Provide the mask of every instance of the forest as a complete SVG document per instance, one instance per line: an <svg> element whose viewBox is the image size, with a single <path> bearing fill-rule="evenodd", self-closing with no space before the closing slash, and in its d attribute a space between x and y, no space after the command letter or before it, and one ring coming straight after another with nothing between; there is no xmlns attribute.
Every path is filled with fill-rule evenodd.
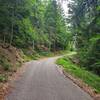
<svg viewBox="0 0 100 100"><path fill-rule="evenodd" d="M88 67L86 68L94 72L99 75L100 75L100 0L73 0L77 3L75 5L74 3L69 5L70 9L71 16L70 17L71 27L72 25L71 29L71 33L73 34L72 36L74 37L74 41L76 41L75 46L77 50L75 50L79 53L77 55L80 61L80 64L83 66Z"/></svg>
<svg viewBox="0 0 100 100"><path fill-rule="evenodd" d="M32 60L36 54L45 54L58 52L60 51L65 52L64 55L68 54L64 51L76 52L76 53L73 57L78 60L77 61L76 63L83 68L98 76L100 76L100 0L68 0L68 12L67 17L62 6L62 2L67 0L0 0L0 76L0 80L5 80L2 74L2 68L4 68L4 70L9 70L10 67L15 65L14 61L13 62L14 64L10 64L10 61L11 63L13 58L12 56L11 61L6 56L10 56L8 55L4 52L10 52L10 55L14 55L11 50L10 48L13 48L22 54L27 58L31 57ZM17 53L15 59L19 58L21 59ZM17 65L21 63L20 60L17 63Z"/></svg>
<svg viewBox="0 0 100 100"><path fill-rule="evenodd" d="M53 51L57 49L65 49L67 45L67 37L69 36L66 29L66 20L63 15L64 15L63 9L62 9L60 4L59 4L55 1L49 0L45 1L37 0L14 0L16 1L10 0L1 0L0 3L0 8L1 6L0 13L0 33L3 33L1 34L0 35L0 39L3 44L9 43L9 47L11 45L15 46L19 48L24 48L28 47L33 46L34 49L39 49L38 47L39 45L41 49L41 46L47 47L49 50L53 50Z"/></svg>
<svg viewBox="0 0 100 100"><path fill-rule="evenodd" d="M88 69L93 71L98 74L100 74L100 1L98 0L72 0L69 4L69 15L66 19L66 17L60 3L55 0L27 0L0 0L0 43L8 47L12 45L18 48L26 48L33 47L34 50L39 51L47 51L68 50L75 50L79 53L77 55L81 65L89 67L88 68Z"/></svg>

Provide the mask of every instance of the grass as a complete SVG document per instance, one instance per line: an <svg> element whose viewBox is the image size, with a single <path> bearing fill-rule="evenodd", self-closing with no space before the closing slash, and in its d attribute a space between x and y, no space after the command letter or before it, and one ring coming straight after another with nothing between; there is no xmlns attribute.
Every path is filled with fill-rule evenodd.
<svg viewBox="0 0 100 100"><path fill-rule="evenodd" d="M64 69L65 71L69 73L73 76L79 78L84 82L90 86L96 91L94 92L100 93L100 77L91 72L90 72L85 69L83 69L83 68L78 66L78 65L73 64L69 59L64 57L65 58L60 58L57 60L57 64L61 65Z"/></svg>

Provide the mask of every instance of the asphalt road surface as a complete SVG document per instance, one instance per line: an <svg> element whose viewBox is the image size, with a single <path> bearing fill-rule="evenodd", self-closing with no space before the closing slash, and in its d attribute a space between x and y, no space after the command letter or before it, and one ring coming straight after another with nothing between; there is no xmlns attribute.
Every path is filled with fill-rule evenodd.
<svg viewBox="0 0 100 100"><path fill-rule="evenodd" d="M13 85L14 85L14 87L11 93L10 93L6 96L5 100L93 100L90 96L81 89L69 79L64 77L64 76L60 71L57 65L54 63L57 58L55 57L51 58L50 58L37 61L33 61L29 63L27 67L25 72L20 79L15 81Z"/></svg>

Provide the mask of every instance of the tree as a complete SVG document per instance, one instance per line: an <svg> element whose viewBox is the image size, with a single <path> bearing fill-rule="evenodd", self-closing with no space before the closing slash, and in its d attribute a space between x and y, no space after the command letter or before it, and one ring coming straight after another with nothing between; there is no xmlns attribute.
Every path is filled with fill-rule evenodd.
<svg viewBox="0 0 100 100"><path fill-rule="evenodd" d="M55 51L57 49L65 49L65 48L67 45L67 41L66 37L67 39L67 35L66 28L67 28L65 22L66 24L64 13L61 7L61 4L58 4L56 0L51 0L48 5L46 9L45 16L44 15L45 21L45 33L47 33L49 37L49 39L51 43L50 48L51 46L51 49Z"/></svg>
<svg viewBox="0 0 100 100"><path fill-rule="evenodd" d="M100 10L98 9L99 7L100 1L98 0L73 0L74 2L71 6L70 4L71 17L71 21L72 19L71 25L73 29L73 35L76 36L77 43L76 47L78 52L78 55L80 59L80 61L82 65L87 67L89 69L97 73L94 69L96 69L94 65L97 63L99 64L99 62L100 58L99 58L95 55L96 54L92 55L95 51L95 53L99 53L98 49L99 48L92 45L97 45L97 42L98 44L100 37L99 38L100 29L99 31L100 24L98 24L100 19ZM90 40L94 40L94 38L97 38L95 42L94 43ZM95 49L92 48L96 47L95 48Z"/></svg>

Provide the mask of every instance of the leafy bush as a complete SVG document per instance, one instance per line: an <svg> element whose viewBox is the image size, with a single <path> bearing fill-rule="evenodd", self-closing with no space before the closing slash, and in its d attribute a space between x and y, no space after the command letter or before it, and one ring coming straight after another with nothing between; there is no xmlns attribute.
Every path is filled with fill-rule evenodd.
<svg viewBox="0 0 100 100"><path fill-rule="evenodd" d="M3 68L5 71L11 70L10 69L12 65L11 66L10 62L8 62L7 58L6 58L3 56L1 56L0 59L0 64Z"/></svg>
<svg viewBox="0 0 100 100"><path fill-rule="evenodd" d="M88 69L94 72L99 75L100 75L100 36L96 35L98 36L91 38L89 42L87 50L86 48L82 48L79 52L79 56L80 62L81 65L86 67Z"/></svg>
<svg viewBox="0 0 100 100"><path fill-rule="evenodd" d="M100 62L98 62L92 65L91 66L92 70L99 75L100 75Z"/></svg>
<svg viewBox="0 0 100 100"><path fill-rule="evenodd" d="M11 64L8 62L4 63L3 62L3 67L5 71L9 71L11 68Z"/></svg>
<svg viewBox="0 0 100 100"><path fill-rule="evenodd" d="M7 80L7 76L5 75L0 75L0 82L6 82Z"/></svg>

